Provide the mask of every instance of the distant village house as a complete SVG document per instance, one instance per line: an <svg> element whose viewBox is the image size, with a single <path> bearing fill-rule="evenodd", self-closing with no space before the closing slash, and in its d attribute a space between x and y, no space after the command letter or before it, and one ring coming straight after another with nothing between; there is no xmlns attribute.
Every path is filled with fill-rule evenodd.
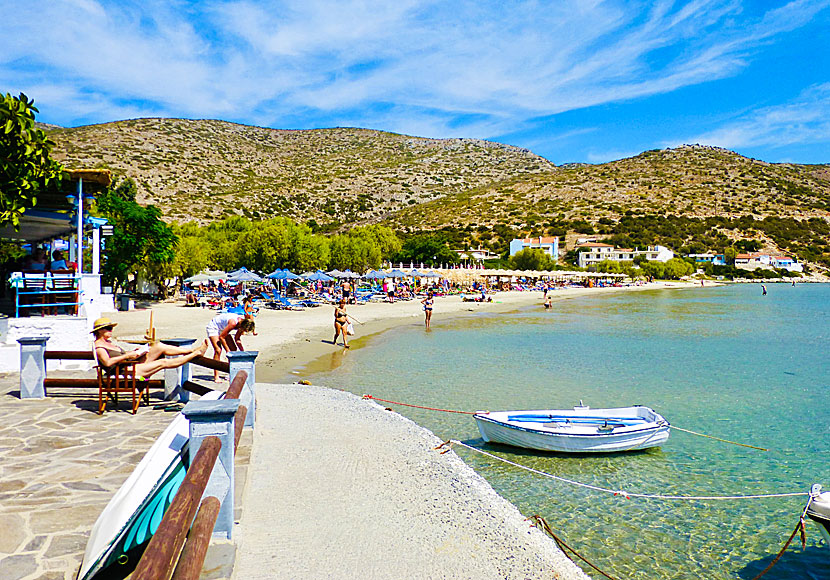
<svg viewBox="0 0 830 580"><path fill-rule="evenodd" d="M544 237L540 236L530 238L514 239L510 242L509 247L510 256L513 256L520 251L528 248L535 249L541 249L551 257L556 262L559 257L559 238L555 236L553 237Z"/></svg>
<svg viewBox="0 0 830 580"><path fill-rule="evenodd" d="M787 256L776 256L759 252L751 253L738 254L735 259L735 267L740 269L753 270L760 268L768 269L772 268L783 269L793 272L803 272L803 266L792 258Z"/></svg>
<svg viewBox="0 0 830 580"><path fill-rule="evenodd" d="M707 262L720 266L726 265L725 256L724 254L701 253L699 254L688 254L688 257L693 259L697 263L703 263Z"/></svg>

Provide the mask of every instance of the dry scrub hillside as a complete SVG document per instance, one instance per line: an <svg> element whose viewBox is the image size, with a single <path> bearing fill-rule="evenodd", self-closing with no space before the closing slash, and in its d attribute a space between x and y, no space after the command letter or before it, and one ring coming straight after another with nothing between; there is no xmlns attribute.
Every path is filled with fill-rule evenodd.
<svg viewBox="0 0 830 580"><path fill-rule="evenodd" d="M416 207L405 209L387 220L401 229L506 225L523 230L544 228L546 224L583 221L592 224L616 220L625 215L670 215L696 217L752 215L759 219L769 216L801 219L816 218L830 220L830 165L772 164L744 157L728 150L702 146L684 146L673 149L648 151L634 157L598 165L571 164L533 175L524 175L451 195Z"/></svg>
<svg viewBox="0 0 830 580"><path fill-rule="evenodd" d="M491 142L469 139L426 139L362 129L343 128L294 131L262 128L211 120L139 119L73 128L50 128L49 135L56 144L54 156L68 167L106 167L119 176L133 177L139 186L139 201L158 205L168 220L208 222L234 213L254 218L282 215L301 221L312 219L320 223L337 223L379 219L395 210L503 180L550 171L554 164L526 150Z"/></svg>

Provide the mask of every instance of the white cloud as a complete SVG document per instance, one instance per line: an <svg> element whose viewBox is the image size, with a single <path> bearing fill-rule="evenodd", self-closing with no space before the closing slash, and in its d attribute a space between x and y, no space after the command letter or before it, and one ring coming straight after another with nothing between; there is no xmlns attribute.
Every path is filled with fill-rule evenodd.
<svg viewBox="0 0 830 580"><path fill-rule="evenodd" d="M31 0L8 15L0 45L0 80L8 90L27 90L45 109L65 109L64 119L111 120L103 115L121 110L180 116L221 117L260 125L270 119L303 118L307 124L356 124L424 135L492 136L509 132L535 118L581 108L657 94L736 74L763 44L810 21L830 0L796 0L750 21L744 18L739 0L695 0L678 5L671 1L628 3L594 0L531 1L506 3L362 0L287 0L270 2L249 0L172 1ZM47 86L51 91L37 95L34 89Z"/></svg>
<svg viewBox="0 0 830 580"><path fill-rule="evenodd" d="M830 82L808 88L792 101L784 104L767 107L745 113L716 130L690 139L685 142L707 144L731 149L761 146L781 147L796 144L830 143Z"/></svg>

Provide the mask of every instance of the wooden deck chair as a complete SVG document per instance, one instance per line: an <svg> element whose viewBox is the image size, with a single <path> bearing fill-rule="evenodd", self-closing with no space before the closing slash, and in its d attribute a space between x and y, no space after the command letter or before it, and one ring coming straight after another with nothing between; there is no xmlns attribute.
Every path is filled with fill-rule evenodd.
<svg viewBox="0 0 830 580"><path fill-rule="evenodd" d="M136 414L141 401L141 397L143 392L146 404L149 405L149 389L143 384L144 378L136 376L135 370L136 362L126 362L118 363L109 370L101 365L97 355L97 350L93 344L92 348L94 355L99 393L98 400L98 414L102 415L106 410L107 402L112 398L117 408L119 393L130 393L132 397L132 414Z"/></svg>
<svg viewBox="0 0 830 580"><path fill-rule="evenodd" d="M51 273L52 277L50 281L52 290L50 303L57 305L52 307L52 314L57 314L59 305L65 308L65 312L77 315L79 298L79 282L75 275L74 271L66 269L67 270L53 270Z"/></svg>
<svg viewBox="0 0 830 580"><path fill-rule="evenodd" d="M22 287L18 289L18 301L21 306L25 306L29 308L29 315L32 311L39 308L41 317L48 313L47 298L47 275L45 271L33 270L25 270L22 274Z"/></svg>

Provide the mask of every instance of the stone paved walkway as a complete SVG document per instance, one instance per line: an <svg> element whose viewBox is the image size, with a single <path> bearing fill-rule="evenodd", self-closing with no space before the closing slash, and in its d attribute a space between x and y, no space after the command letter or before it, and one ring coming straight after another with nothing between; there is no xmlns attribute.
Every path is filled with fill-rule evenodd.
<svg viewBox="0 0 830 580"><path fill-rule="evenodd" d="M172 418L173 413L151 408L162 401L151 396L151 407L141 407L134 417L123 400L119 410L97 415L97 391L88 388L75 391L60 390L42 400L20 400L17 374L0 375L0 580L74 580L79 569L89 532L101 511ZM242 440L238 462L246 465L250 449L250 436ZM224 576L218 565L213 577ZM244 471L237 475L238 481L245 481Z"/></svg>

